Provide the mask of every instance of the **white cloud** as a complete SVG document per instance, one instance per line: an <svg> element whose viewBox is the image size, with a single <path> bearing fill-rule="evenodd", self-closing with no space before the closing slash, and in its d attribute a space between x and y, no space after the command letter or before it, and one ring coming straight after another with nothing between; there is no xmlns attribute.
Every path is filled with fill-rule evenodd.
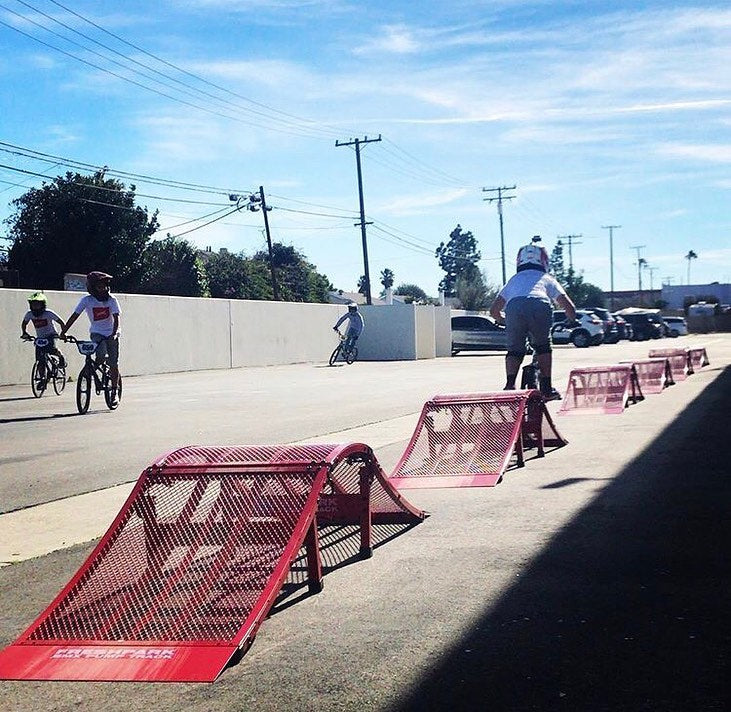
<svg viewBox="0 0 731 712"><path fill-rule="evenodd" d="M455 189L425 194L405 195L375 206L370 212L383 213L394 216L401 216L425 213L438 206L443 206L456 202L470 193L468 189Z"/></svg>
<svg viewBox="0 0 731 712"><path fill-rule="evenodd" d="M731 144L665 144L657 147L656 152L660 155L671 158L682 159L690 159L702 162L719 163L731 163Z"/></svg>

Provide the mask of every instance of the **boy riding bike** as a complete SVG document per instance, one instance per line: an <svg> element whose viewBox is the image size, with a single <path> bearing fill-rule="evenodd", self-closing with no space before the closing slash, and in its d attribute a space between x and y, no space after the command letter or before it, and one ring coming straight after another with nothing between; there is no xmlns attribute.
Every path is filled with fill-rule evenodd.
<svg viewBox="0 0 731 712"><path fill-rule="evenodd" d="M47 309L47 296L42 292L33 292L29 298L29 310L25 315L21 323L21 338L30 341L31 337L27 331L28 324L32 321L38 338L44 338L49 340L49 345L44 347L36 346L36 360L38 364L38 376L42 381L45 377L45 364L44 353L51 353L58 357L60 367L65 368L66 364L64 357L56 347L54 342L59 336L54 327L53 322L59 323L62 335L67 327L64 322L54 311Z"/></svg>
<svg viewBox="0 0 731 712"><path fill-rule="evenodd" d="M116 298L110 294L111 275L98 271L92 271L87 276L87 289L89 293L81 299L71 315L61 333L62 338L78 318L82 312L86 311L90 324L90 339L99 344L96 353L97 359L102 359L107 356L110 368L110 374L113 385L117 386L119 379L118 361L119 355L119 340L120 309Z"/></svg>
<svg viewBox="0 0 731 712"><path fill-rule="evenodd" d="M352 350L363 330L364 326L364 321L362 316L358 310L358 305L351 302L348 306L348 312L341 317L332 329L339 333L339 327L344 321L348 320L343 347L347 350Z"/></svg>
<svg viewBox="0 0 731 712"><path fill-rule="evenodd" d="M505 362L506 372L505 390L515 389L516 378L526 352L526 340L528 336L535 351L540 371L539 390L546 400L556 400L562 398L551 383L552 358L550 332L552 321L551 300L557 302L566 312L567 319L572 322L575 318L575 306L557 280L548 273L549 259L545 248L538 244L541 236L533 236L531 244L519 248L516 261L517 272L502 288L490 308L490 315L497 320L501 318L504 307L508 351Z"/></svg>

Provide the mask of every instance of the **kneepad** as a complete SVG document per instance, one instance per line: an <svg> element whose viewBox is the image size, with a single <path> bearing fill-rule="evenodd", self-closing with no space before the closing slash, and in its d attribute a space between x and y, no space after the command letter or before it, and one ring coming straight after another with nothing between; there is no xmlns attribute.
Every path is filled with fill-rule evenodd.
<svg viewBox="0 0 731 712"><path fill-rule="evenodd" d="M542 344L538 344L533 347L536 354L541 355L551 353L552 347L550 341Z"/></svg>

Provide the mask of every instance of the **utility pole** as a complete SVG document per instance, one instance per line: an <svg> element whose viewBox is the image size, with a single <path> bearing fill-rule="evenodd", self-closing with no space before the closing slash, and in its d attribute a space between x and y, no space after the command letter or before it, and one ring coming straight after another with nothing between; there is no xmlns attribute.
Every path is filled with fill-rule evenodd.
<svg viewBox="0 0 731 712"><path fill-rule="evenodd" d="M346 142L336 141L335 147L348 146L355 146L358 184L360 212L360 221L356 225L360 225L361 229L362 244L364 264L364 271L366 291L366 302L369 306L372 303L367 246L366 225L371 223L366 223L365 219L360 152L360 148L361 144L367 144L373 142L380 142L382 139L379 133L378 138L370 139L366 136L362 139L352 139Z"/></svg>
<svg viewBox="0 0 731 712"><path fill-rule="evenodd" d="M248 204L243 205L241 201L247 196L243 196L235 194L230 194L229 199L236 202L236 207L238 211L245 207L252 212L257 212L261 209L263 213L266 238L267 242L273 295L273 301L279 301L279 294L274 263L271 237L267 213L273 209L266 204L263 186L260 186L258 194L253 193L248 196Z"/></svg>
<svg viewBox="0 0 731 712"><path fill-rule="evenodd" d="M643 304L642 285L642 270L645 265L647 265L647 261L640 256L640 250L646 247L646 245L641 245L639 246L630 246L630 250L631 249L637 250L638 283L640 306L644 305Z"/></svg>
<svg viewBox="0 0 731 712"><path fill-rule="evenodd" d="M660 268L654 267L649 267L648 265L648 270L650 274L650 291L652 292L654 288L653 276L655 271L656 271Z"/></svg>
<svg viewBox="0 0 731 712"><path fill-rule="evenodd" d="M582 237L582 234L578 234L576 235L561 235L557 236L557 239L564 240L568 240L569 254L569 267L573 272L572 244L584 244L580 242L576 242L577 239Z"/></svg>
<svg viewBox="0 0 731 712"><path fill-rule="evenodd" d="M490 202L497 201L497 206L499 218L501 249L502 277L503 284L507 283L506 273L504 235L502 205L502 201L514 199L517 196L511 195L509 196L503 195L503 191L510 191L515 190L517 186L503 186L495 188L483 188L482 192L491 193L497 192L497 197L484 198L483 200Z"/></svg>
<svg viewBox="0 0 731 712"><path fill-rule="evenodd" d="M621 225L610 225L606 226L602 226L602 229L609 229L610 258L610 311L614 312L614 281L613 258L613 230L621 228Z"/></svg>

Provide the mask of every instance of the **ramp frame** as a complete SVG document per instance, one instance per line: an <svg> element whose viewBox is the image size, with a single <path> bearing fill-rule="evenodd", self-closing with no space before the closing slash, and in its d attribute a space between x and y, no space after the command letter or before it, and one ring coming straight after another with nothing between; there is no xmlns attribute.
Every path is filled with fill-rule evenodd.
<svg viewBox="0 0 731 712"><path fill-rule="evenodd" d="M684 380L690 375L694 373L689 350L685 348L658 348L656 349L651 349L648 354L649 358L666 358L670 361L673 377L676 382Z"/></svg>
<svg viewBox="0 0 731 712"><path fill-rule="evenodd" d="M536 447L538 457L544 457L546 447L560 447L568 443L558 432L546 409L544 400L537 390L515 390L485 393L472 393L435 396L425 403L410 442L389 478L389 482L398 489L449 487L493 486L500 481L514 455L518 468L525 465L525 449Z"/></svg>
<svg viewBox="0 0 731 712"><path fill-rule="evenodd" d="M284 584L293 561L305 550L310 591L323 589L318 527L328 523L360 524L360 556L371 556L373 523L416 524L426 516L393 490L368 445L349 444L251 447L185 447L161 457L144 471L110 528L71 581L17 640L0 653L0 679L212 682L233 658L247 650Z"/></svg>
<svg viewBox="0 0 731 712"><path fill-rule="evenodd" d="M621 364L629 364L633 365L636 371L639 384L643 394L654 394L662 392L666 388L675 384L673 377L670 361L666 358L650 358L646 359L620 361Z"/></svg>
<svg viewBox="0 0 731 712"><path fill-rule="evenodd" d="M570 373L566 391L558 413L562 415L579 413L592 414L621 414L629 404L634 404L644 399L635 367L630 364L618 364L620 365L586 367L573 369Z"/></svg>

